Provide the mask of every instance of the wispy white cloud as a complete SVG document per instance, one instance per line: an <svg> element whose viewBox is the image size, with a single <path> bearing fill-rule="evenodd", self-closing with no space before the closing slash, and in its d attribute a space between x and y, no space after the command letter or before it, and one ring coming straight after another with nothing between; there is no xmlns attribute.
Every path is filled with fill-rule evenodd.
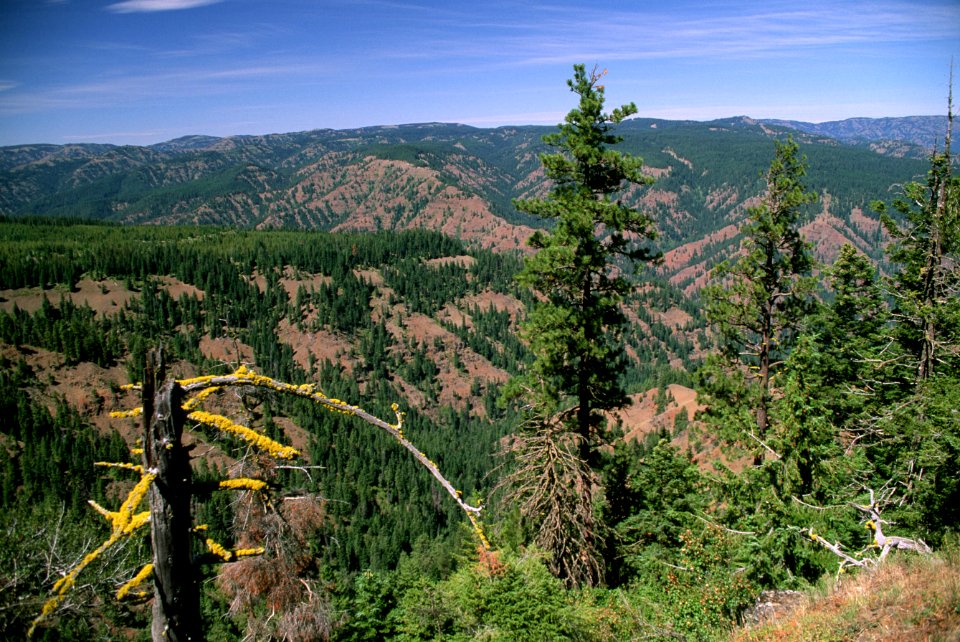
<svg viewBox="0 0 960 642"><path fill-rule="evenodd" d="M126 0L106 6L107 10L117 13L131 13L154 12L190 9L218 3L223 0Z"/></svg>
<svg viewBox="0 0 960 642"><path fill-rule="evenodd" d="M491 14L478 16L462 10L439 11L431 18L436 30L422 28L405 43L409 51L390 50L389 55L413 58L436 57L483 60L486 65L498 61L518 66L602 60L725 59L781 58L834 47L871 46L881 43L916 43L938 38L955 38L960 17L960 5L928 7L919 13L914 5L897 0L884 0L862 4L828 3L812 0L803 8L776 0L762 4L742 3L737 10L723 13L708 11L681 14L672 9L612 10L529 4L503 17Z"/></svg>
<svg viewBox="0 0 960 642"><path fill-rule="evenodd" d="M146 131L118 131L102 132L86 134L80 134L64 135L62 140L69 141L84 141L108 140L112 142L131 140L153 139L165 135L161 130L148 130Z"/></svg>
<svg viewBox="0 0 960 642"><path fill-rule="evenodd" d="M280 82L305 76L315 79L328 78L332 72L324 63L295 60L268 64L213 67L191 67L154 73L128 73L82 82L21 91L0 92L0 116L66 109L85 109L134 104L143 100L162 100L204 96L227 95L239 96L263 86L265 82ZM9 90L17 86L10 83ZM0 90L5 88L0 80Z"/></svg>

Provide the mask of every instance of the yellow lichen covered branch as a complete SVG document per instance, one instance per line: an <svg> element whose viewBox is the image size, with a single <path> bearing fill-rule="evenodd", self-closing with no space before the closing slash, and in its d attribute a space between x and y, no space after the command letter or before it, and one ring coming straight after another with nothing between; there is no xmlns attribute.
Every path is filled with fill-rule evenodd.
<svg viewBox="0 0 960 642"><path fill-rule="evenodd" d="M263 480L248 478L235 478L233 479L221 480L218 485L220 489L235 490L241 490L262 491L267 487L267 483Z"/></svg>
<svg viewBox="0 0 960 642"><path fill-rule="evenodd" d="M79 573L102 554L106 550L112 546L118 540L112 535L107 541L103 543L96 549L85 556L83 560L55 583L53 589L54 595L44 603L40 613L33 621L27 633L27 637L32 637L34 631L39 623L56 610L68 592L72 588Z"/></svg>
<svg viewBox="0 0 960 642"><path fill-rule="evenodd" d="M491 548L478 519L482 506L472 506L463 501L462 495L441 473L437 465L406 438L403 432L403 414L396 403L393 407L397 421L392 424L377 417L358 407L328 396L317 390L313 384L295 385L276 381L242 366L230 375L213 375L197 377L178 381L187 393L196 392L187 402L188 404L211 388L221 388L226 386L247 385L301 397L319 404L330 410L354 416L390 434L422 464L468 516L481 543L485 549ZM231 426L237 426L225 418L219 418ZM259 438L267 439L255 431L249 431ZM194 415L198 410L188 416L199 421ZM224 427L220 429L231 431Z"/></svg>
<svg viewBox="0 0 960 642"><path fill-rule="evenodd" d="M253 548L235 549L232 554L237 558L261 555L265 552L265 547L251 547Z"/></svg>
<svg viewBox="0 0 960 642"><path fill-rule="evenodd" d="M122 600L135 588L141 584L144 580L150 576L153 570L153 563L148 563L142 567L140 571L130 580L123 585L118 591L116 596L117 600ZM140 597L145 596L145 592L139 592L134 595Z"/></svg>
<svg viewBox="0 0 960 642"><path fill-rule="evenodd" d="M292 459L299 456L299 452L292 447L283 445L256 431L244 426L235 423L226 417L204 411L196 410L187 415L189 419L218 429L223 432L231 434L244 440L261 450L276 458L283 459Z"/></svg>
<svg viewBox="0 0 960 642"><path fill-rule="evenodd" d="M239 425L224 417L194 409L215 391L228 386L248 385L308 399L332 411L354 416L390 434L424 466L468 516L478 537L485 548L490 547L477 518L483 506L472 506L463 501L462 494L441 473L437 465L406 438L403 432L403 414L395 403L393 407L397 420L395 424L387 422L358 407L338 399L326 396L312 384L295 385L277 381L242 366L230 375L206 375L177 381L187 394L194 393L184 404L184 408L190 412L189 417L194 420L233 434L279 458L290 459L300 454L290 446L283 446L249 428Z"/></svg>
<svg viewBox="0 0 960 642"><path fill-rule="evenodd" d="M142 415L143 411L143 407L137 407L128 410L122 411L111 411L108 415L112 418L134 418Z"/></svg>
<svg viewBox="0 0 960 642"><path fill-rule="evenodd" d="M91 500L89 504L111 523L111 533L108 539L87 555L73 568L53 585L53 595L43 606L40 614L33 621L28 632L28 637L31 637L38 624L55 611L67 593L74 585L78 575L108 549L144 525L149 522L149 511L134 513L146 494L155 477L153 473L143 474L140 480L130 491L127 497L117 511L110 511Z"/></svg>
<svg viewBox="0 0 960 642"><path fill-rule="evenodd" d="M142 475L144 471L142 466L140 465L127 462L94 462L94 466L118 468L132 470L141 474Z"/></svg>
<svg viewBox="0 0 960 642"><path fill-rule="evenodd" d="M211 538L206 538L205 543L208 550L211 553L224 561L230 561L234 557L232 553L220 544Z"/></svg>
<svg viewBox="0 0 960 642"><path fill-rule="evenodd" d="M265 547L258 547L229 550L211 538L205 538L205 545L210 553L224 562L226 562L243 557L249 557L263 554L265 551Z"/></svg>
<svg viewBox="0 0 960 642"><path fill-rule="evenodd" d="M186 401L182 406L185 411L191 411L198 407L205 399L221 389L218 387L214 386L200 391L200 392Z"/></svg>

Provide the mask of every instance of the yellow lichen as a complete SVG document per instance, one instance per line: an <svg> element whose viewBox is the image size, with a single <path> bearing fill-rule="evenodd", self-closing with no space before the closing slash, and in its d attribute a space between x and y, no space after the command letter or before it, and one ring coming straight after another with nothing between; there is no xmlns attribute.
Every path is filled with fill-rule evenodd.
<svg viewBox="0 0 960 642"><path fill-rule="evenodd" d="M259 555L263 554L265 551L265 547L256 547L252 548L237 549L232 552L237 558L243 557Z"/></svg>
<svg viewBox="0 0 960 642"><path fill-rule="evenodd" d="M122 411L111 411L108 415L112 418L133 418L142 415L143 411L143 407L137 407L128 410Z"/></svg>
<svg viewBox="0 0 960 642"><path fill-rule="evenodd" d="M257 479L247 478L236 478L234 479L221 480L219 483L219 488L223 489L242 490L261 491L268 485L265 481Z"/></svg>
<svg viewBox="0 0 960 642"><path fill-rule="evenodd" d="M203 411L195 410L187 416L192 420L216 428L226 433L239 437L259 449L276 458L283 459L291 459L301 454L292 447L283 445L249 428L235 423L226 417Z"/></svg>
<svg viewBox="0 0 960 642"><path fill-rule="evenodd" d="M127 462L95 462L94 466L121 468L135 471L144 474L143 466Z"/></svg>
<svg viewBox="0 0 960 642"><path fill-rule="evenodd" d="M211 538L207 538L205 542L208 550L214 555L225 561L229 561L233 556L233 554L220 544Z"/></svg>
<svg viewBox="0 0 960 642"><path fill-rule="evenodd" d="M140 571L130 580L120 587L116 596L117 600L122 600L135 588L143 582L153 571L153 563L148 563L140 569Z"/></svg>
<svg viewBox="0 0 960 642"><path fill-rule="evenodd" d="M182 406L185 411L190 412L196 408L208 397L220 390L216 385L202 390L185 402Z"/></svg>
<svg viewBox="0 0 960 642"><path fill-rule="evenodd" d="M132 515L130 519L124 527L123 534L128 535L146 524L150 521L150 511L143 511L143 512Z"/></svg>
<svg viewBox="0 0 960 642"><path fill-rule="evenodd" d="M138 513L133 512L142 501L155 477L151 472L142 476L140 480L131 490L119 509L115 511L109 511L92 500L88 500L88 503L111 523L112 529L111 539L118 538L123 535L128 535L145 524L149 521L149 511Z"/></svg>
<svg viewBox="0 0 960 642"><path fill-rule="evenodd" d="M468 512L467 515L473 527L474 532L483 546L484 550L490 550L491 546L485 534L478 518L472 513Z"/></svg>

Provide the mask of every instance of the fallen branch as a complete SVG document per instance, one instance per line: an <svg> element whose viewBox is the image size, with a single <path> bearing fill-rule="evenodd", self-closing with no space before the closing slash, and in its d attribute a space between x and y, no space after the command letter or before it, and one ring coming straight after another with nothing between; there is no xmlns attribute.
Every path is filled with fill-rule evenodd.
<svg viewBox="0 0 960 642"><path fill-rule="evenodd" d="M810 528L801 530L808 538L824 547L840 559L838 574L843 573L847 567L871 568L883 561L892 549L908 550L923 554L931 554L932 550L923 540L896 536L888 536L883 533L882 525L891 523L881 518L881 504L889 500L889 494L877 500L873 489L869 489L870 501L869 505L849 504L866 515L865 527L874 534L873 542L855 556L843 551L840 542L831 542ZM873 549L881 551L875 557L867 554Z"/></svg>
<svg viewBox="0 0 960 642"><path fill-rule="evenodd" d="M873 546L882 550L878 558L883 561L891 549L909 550L928 555L932 552L929 546L920 539L914 539L897 536L887 536L882 531L882 524L889 523L881 518L879 502L875 500L874 491L870 488L870 504L865 506L852 503L850 504L868 516L865 526L874 533Z"/></svg>

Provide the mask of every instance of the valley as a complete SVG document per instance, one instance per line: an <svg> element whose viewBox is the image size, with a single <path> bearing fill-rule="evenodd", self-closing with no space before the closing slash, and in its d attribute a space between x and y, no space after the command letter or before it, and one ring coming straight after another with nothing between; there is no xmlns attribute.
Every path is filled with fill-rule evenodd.
<svg viewBox="0 0 960 642"><path fill-rule="evenodd" d="M365 639L366 631L453 631L459 626L441 610L422 610L426 598L476 617L486 608L509 619L531 590L544 596L565 635L615 639L643 620L667 638L687 626L714 635L726 630L761 587L810 583L837 560L796 536L803 525L831 530L846 541L863 539L852 518L837 519L814 506L848 496L858 472L848 467L866 411L843 393L864 381L865 364L880 360L883 334L842 342L848 318L833 268L868 265L877 275L857 276L855 296L870 297L875 277L901 274L889 251L897 242L871 206L929 170L913 122L910 140L879 142L863 122L842 142L800 125L737 118L705 123L634 118L619 127L622 151L642 156L652 185L624 190L618 201L651 214L658 235L645 246L663 256L645 266L616 265L635 285L622 301L624 358L617 373L630 403L604 415L610 442L600 449L609 494L599 500L610 567L607 586L590 589L561 585L521 534L528 525L503 498L499 478L530 411L503 393L535 360L523 324L543 296L516 281L531 252L526 240L550 224L514 209L513 200L544 196L552 187L540 166L542 127L477 128L428 124L231 138L190 137L148 147L81 145L0 147L0 414L0 499L9 516L0 546L13 551L18 530L38 533L0 565L11 589L0 597L0 630L22 631L40 609L46 578L67 568L49 552L64 545L75 559L99 531L86 521L89 500L117 504L132 485L122 471L95 468L96 461L126 461L140 439L140 421L108 416L140 402L124 385L140 381L149 352L162 345L169 373L179 379L234 372L239 366L358 405L379 417L391 417L394 403L405 413L404 433L471 502L491 506L484 514L497 551L477 551L459 510L439 493L431 476L386 438L345 416L250 388L211 396L223 415L303 451L302 467L277 467L196 424L184 440L193 452L195 473L203 481L258 471L280 492L280 521L299 524L295 532L241 521L238 505L216 494L197 499L195 513L215 540L237 546L264 531L282 543L262 561L204 569L205 630L238 640L244 621L214 615L258 585L287 618L307 603L332 620L309 631L336 639ZM703 294L717 266L750 250L749 214L764 199L764 172L776 140L793 134L808 164L807 185L818 201L803 210L798 230L817 262L811 273L818 281L796 354L778 374L772 397L777 432L770 443L735 442L726 429L750 421L749 396L734 384L750 367L728 369L731 407L718 400L717 339ZM149 615L141 606L114 606L100 614L83 605L120 585L125 562L107 560L59 622L81 639L95 630L136 635ZM929 480L948 478L951 464L924 452L916 455L931 466L910 492L952 497ZM949 547L951 522L937 525L908 506L900 515L909 528ZM881 469L899 471L901 446L877 439ZM507 595L494 607L470 607L478 593L491 586ZM934 399L919 392L903 404L926 403L930 423L947 416ZM888 378L902 401L914 392L896 369L875 375ZM244 608L249 622L270 622L255 599ZM742 538L766 518L776 524L764 538ZM948 400L956 385L948 373L937 381ZM45 527L58 511L70 534ZM749 572L730 571L727 555ZM656 603L650 591L674 597ZM874 421L907 422L894 414Z"/></svg>

